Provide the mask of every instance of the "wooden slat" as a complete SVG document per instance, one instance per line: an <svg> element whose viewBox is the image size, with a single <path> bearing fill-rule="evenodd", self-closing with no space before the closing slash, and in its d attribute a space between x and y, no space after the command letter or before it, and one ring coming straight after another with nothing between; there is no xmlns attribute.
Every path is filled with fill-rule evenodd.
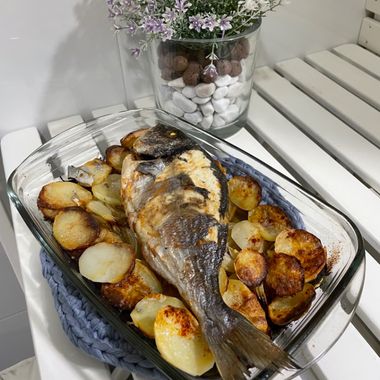
<svg viewBox="0 0 380 380"><path fill-rule="evenodd" d="M380 161L380 149L361 136L333 115L294 86L286 79L267 67L256 70L254 87L282 112L325 147L368 183L380 192L380 174L378 164Z"/></svg>
<svg viewBox="0 0 380 380"><path fill-rule="evenodd" d="M365 71L380 80L380 57L367 50L360 46L356 44L346 44L333 48L333 52L340 56L361 69L361 70Z"/></svg>
<svg viewBox="0 0 380 380"><path fill-rule="evenodd" d="M323 51L306 56L306 61L353 93L360 97L376 108L380 110L380 81L332 53L328 51Z"/></svg>
<svg viewBox="0 0 380 380"><path fill-rule="evenodd" d="M95 118L97 118L119 112L126 111L127 109L124 104L116 104L118 105L113 105L96 109L92 111L92 116Z"/></svg>
<svg viewBox="0 0 380 380"><path fill-rule="evenodd" d="M84 122L83 118L79 115L73 115L68 117L52 121L47 123L47 127L51 138L62 132L76 125L80 124Z"/></svg>
<svg viewBox="0 0 380 380"><path fill-rule="evenodd" d="M374 216L380 211L380 198L345 169L334 159L321 148L307 137L258 94L253 93L251 103L255 105L249 109L248 121L255 131L265 138L267 143L271 145L311 186L329 202L347 213L360 228L362 233L372 246L380 253L380 225Z"/></svg>
<svg viewBox="0 0 380 380"><path fill-rule="evenodd" d="M367 0L366 3L366 8L367 10L376 14L380 15L380 1L378 0Z"/></svg>
<svg viewBox="0 0 380 380"><path fill-rule="evenodd" d="M380 112L339 85L299 58L288 60L276 64L276 69L299 88L332 112L374 143L380 147Z"/></svg>
<svg viewBox="0 0 380 380"><path fill-rule="evenodd" d="M359 34L358 43L364 47L372 51L377 54L380 54L380 21L367 17L363 19L363 20L360 32Z"/></svg>
<svg viewBox="0 0 380 380"><path fill-rule="evenodd" d="M312 372L316 375L318 379L345 380L372 379L377 379L380 369L380 361L377 355L362 337L351 323L345 332L339 340L323 358L312 368Z"/></svg>

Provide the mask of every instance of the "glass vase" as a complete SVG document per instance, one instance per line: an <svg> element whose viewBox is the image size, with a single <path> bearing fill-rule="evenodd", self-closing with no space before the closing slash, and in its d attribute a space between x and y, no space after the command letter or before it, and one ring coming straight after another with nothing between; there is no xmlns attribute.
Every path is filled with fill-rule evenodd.
<svg viewBox="0 0 380 380"><path fill-rule="evenodd" d="M205 130L209 130L220 137L227 137L237 132L245 124L252 88L253 74L255 65L256 50L261 21L245 32L235 36L216 39L183 39L163 41L156 40L151 44L150 53L150 68L156 103L158 107L184 120Z"/></svg>

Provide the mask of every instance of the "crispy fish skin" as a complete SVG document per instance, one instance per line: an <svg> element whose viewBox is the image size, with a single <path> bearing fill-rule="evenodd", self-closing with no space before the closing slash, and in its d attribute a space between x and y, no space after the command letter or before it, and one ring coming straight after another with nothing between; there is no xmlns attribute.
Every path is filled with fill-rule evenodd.
<svg viewBox="0 0 380 380"><path fill-rule="evenodd" d="M134 154L126 157L123 163L121 185L121 197L130 225L141 241L144 258L156 272L176 287L199 320L203 332L214 355L217 366L223 379L244 379L244 375L249 367L278 369L283 366L295 367L286 353L273 344L269 337L254 327L242 316L225 305L219 291L218 272L226 249L227 229L226 221L228 201L228 194L226 178L212 158L182 132L172 127L159 125L146 131L134 142L132 150Z"/></svg>

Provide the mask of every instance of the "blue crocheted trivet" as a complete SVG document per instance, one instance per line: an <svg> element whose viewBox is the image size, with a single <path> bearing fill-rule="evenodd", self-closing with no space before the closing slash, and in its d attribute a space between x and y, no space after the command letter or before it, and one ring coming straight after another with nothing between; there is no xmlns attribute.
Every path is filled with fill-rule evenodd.
<svg viewBox="0 0 380 380"><path fill-rule="evenodd" d="M56 307L63 329L73 344L92 356L104 362L116 367L126 368L130 371L151 379L165 379L164 375L141 353L137 352L132 345L122 338L112 326L100 316L91 304L70 282L66 280L62 272L46 252L42 249L40 255L43 275L46 279L51 289ZM277 186L273 181L240 160L235 158L221 159L223 164L227 169L230 175L249 174L259 182L262 188L262 195L263 203L278 205L287 213L296 227L300 229L304 227L302 219L296 208L289 203L280 193Z"/></svg>

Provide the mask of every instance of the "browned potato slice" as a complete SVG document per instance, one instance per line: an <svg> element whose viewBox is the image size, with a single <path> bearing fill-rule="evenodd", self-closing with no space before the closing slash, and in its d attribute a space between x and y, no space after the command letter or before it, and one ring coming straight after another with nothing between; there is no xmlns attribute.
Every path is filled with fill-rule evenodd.
<svg viewBox="0 0 380 380"><path fill-rule="evenodd" d="M104 242L112 244L115 243L124 243L124 241L120 235L111 230L104 226L102 226L100 232L98 239L97 238L96 243Z"/></svg>
<svg viewBox="0 0 380 380"><path fill-rule="evenodd" d="M115 243L113 244L102 242L87 248L79 258L79 271L82 276L94 282L103 283L117 283L128 275L133 269L135 261L135 253L130 245L122 243Z"/></svg>
<svg viewBox="0 0 380 380"><path fill-rule="evenodd" d="M73 177L83 186L91 187L91 186L99 184L105 181L112 171L112 167L107 164L107 163L100 159L97 158L87 162L79 167L77 171L73 170L70 172L77 173L78 178ZM82 182L80 173L84 173Z"/></svg>
<svg viewBox="0 0 380 380"><path fill-rule="evenodd" d="M108 206L102 202L97 200L91 200L86 206L86 210L89 212L99 216L108 222L116 222L116 218L113 214L113 210Z"/></svg>
<svg viewBox="0 0 380 380"><path fill-rule="evenodd" d="M265 279L265 285L272 295L273 294L279 296L291 296L302 290L304 283L304 271L298 259L292 256L280 253L274 253L268 260L268 273Z"/></svg>
<svg viewBox="0 0 380 380"><path fill-rule="evenodd" d="M67 207L80 206L85 206L92 198L92 194L81 186L75 183L69 182L52 182L42 187L38 197L37 204L39 209L43 208L46 209L56 210L60 210Z"/></svg>
<svg viewBox="0 0 380 380"><path fill-rule="evenodd" d="M243 220L233 225L231 232L231 236L235 243L242 249L247 248L251 248L255 249L260 252L260 253L264 251L265 246L265 242L260 233L259 229L257 225L252 223L247 220Z"/></svg>
<svg viewBox="0 0 380 380"><path fill-rule="evenodd" d="M113 284L102 284L101 291L102 296L108 300L111 305L123 310L132 310L139 301L144 297L149 294L162 292L162 287L159 281L153 272L145 265L141 261L136 259L134 268L131 274L130 274L117 283Z"/></svg>
<svg viewBox="0 0 380 380"><path fill-rule="evenodd" d="M234 265L236 274L239 279L245 284L250 287L256 287L260 285L264 279L267 273L267 264L265 259L263 255L256 251L250 248L244 248L236 257Z"/></svg>
<svg viewBox="0 0 380 380"><path fill-rule="evenodd" d="M221 266L226 272L233 273L235 272L234 266L234 262L231 256L227 253L225 253Z"/></svg>
<svg viewBox="0 0 380 380"><path fill-rule="evenodd" d="M252 210L260 203L261 199L261 188L259 184L252 178L248 176L234 176L228 181L229 199L236 205L240 208L247 211Z"/></svg>
<svg viewBox="0 0 380 380"><path fill-rule="evenodd" d="M306 283L303 288L300 292L292 296L286 297L277 297L270 303L268 307L268 311L269 317L274 324L279 325L285 325L295 320L300 318L309 308L315 296L315 291L314 287L310 284Z"/></svg>
<svg viewBox="0 0 380 380"><path fill-rule="evenodd" d="M122 165L123 162L125 157L128 153L125 149L124 147L117 145L112 145L106 149L105 156L106 154L106 160L107 164L111 166L113 169L119 173L121 173Z"/></svg>
<svg viewBox="0 0 380 380"><path fill-rule="evenodd" d="M154 324L155 340L157 348L163 358L172 365L193 376L200 376L209 370L214 366L214 359L200 328L199 324L195 317L185 308L174 307L169 305L159 310Z"/></svg>
<svg viewBox="0 0 380 380"><path fill-rule="evenodd" d="M305 271L305 282L309 282L315 279L325 266L326 264L326 252L320 240L314 235L304 230L296 229L282 231L277 237L275 243L275 251L287 254L288 255L295 256L300 262Z"/></svg>
<svg viewBox="0 0 380 380"><path fill-rule="evenodd" d="M120 206L121 204L120 192L121 184L121 176L118 174L112 174L108 176L105 182L92 186L92 191L95 197L99 200L109 205L114 206Z"/></svg>
<svg viewBox="0 0 380 380"><path fill-rule="evenodd" d="M288 228L292 228L292 225L290 219L282 209L276 206L272 205L260 205L249 213L248 220L253 223L257 223L259 227L261 235L265 240L270 241L275 241L277 235L283 230Z"/></svg>
<svg viewBox="0 0 380 380"><path fill-rule="evenodd" d="M258 300L255 294L250 291L250 289L239 280L229 278L227 289L222 295L224 302L231 308L237 311L247 318L250 322L263 332L268 333L268 324L266 318L265 313Z"/></svg>
<svg viewBox="0 0 380 380"><path fill-rule="evenodd" d="M219 289L221 296L226 291L228 283L228 277L226 272L224 268L222 267L220 267L218 276L219 284Z"/></svg>
<svg viewBox="0 0 380 380"><path fill-rule="evenodd" d="M57 216L55 217L53 225L53 235L60 245L65 249L70 250L74 250L86 248L93 244L99 236L100 230L99 224L92 215L88 213L80 207L69 207L59 212Z"/></svg>
<svg viewBox="0 0 380 380"><path fill-rule="evenodd" d="M130 133L123 137L120 141L121 145L125 148L128 149L132 149L134 142L147 131L147 128L143 128Z"/></svg>
<svg viewBox="0 0 380 380"><path fill-rule="evenodd" d="M135 326L139 328L145 335L151 338L154 338L154 325L156 318L157 314L161 308L169 305L180 308L184 308L185 306L181 300L175 297L167 296L163 294L149 294L137 303L130 315L133 322Z"/></svg>
<svg viewBox="0 0 380 380"><path fill-rule="evenodd" d="M46 219L53 220L59 212L61 210L56 210L45 208L40 208L40 210Z"/></svg>

